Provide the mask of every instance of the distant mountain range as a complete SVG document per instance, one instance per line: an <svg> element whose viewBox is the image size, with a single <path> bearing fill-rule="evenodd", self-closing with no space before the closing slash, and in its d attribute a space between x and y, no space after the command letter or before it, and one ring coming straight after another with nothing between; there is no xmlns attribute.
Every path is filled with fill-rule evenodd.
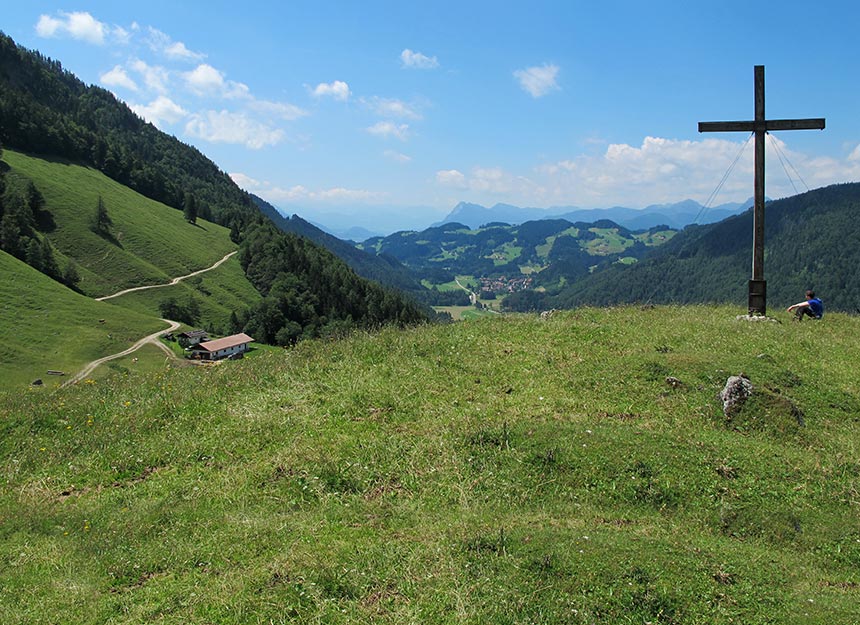
<svg viewBox="0 0 860 625"><path fill-rule="evenodd" d="M252 194L252 198L262 213L268 217L280 230L302 236L327 249L349 265L357 274L365 278L376 281L385 286L407 292L420 301L424 301L424 294L426 290L409 270L392 256L378 255L367 252L327 232L318 226L295 215L288 217L283 215L272 205L263 199Z"/></svg>
<svg viewBox="0 0 860 625"><path fill-rule="evenodd" d="M515 225L530 221L546 219L564 219L571 222L596 222L602 220L609 220L632 231L649 229L659 225L666 225L672 228L679 229L691 224L705 224L714 223L741 212L753 204L752 197L745 202L735 203L727 203L707 209L694 200L685 200L677 203L651 205L641 209L622 207L587 209L576 207L553 207L545 209L514 206L500 203L488 208L478 204L460 202L445 219L432 225L438 226L448 223L462 223L474 229L486 224L496 222Z"/></svg>

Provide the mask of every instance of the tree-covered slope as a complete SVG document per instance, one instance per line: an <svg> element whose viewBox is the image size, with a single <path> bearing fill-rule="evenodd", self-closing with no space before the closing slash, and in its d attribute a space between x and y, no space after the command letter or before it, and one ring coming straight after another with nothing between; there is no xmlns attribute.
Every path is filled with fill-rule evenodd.
<svg viewBox="0 0 860 625"><path fill-rule="evenodd" d="M570 307L585 304L603 305L637 301L659 303L730 302L746 307L747 283L750 277L752 234L752 214L750 210L713 225L688 227L667 244L653 250L647 259L633 266L613 266L589 276L554 295L520 294L506 302L512 307ZM854 311L860 306L860 279L856 270L860 263L860 221L856 218L860 207L860 183L849 183L822 188L767 204L765 223L765 277L767 281L769 306L777 309L802 300L805 289L813 289L822 297L828 309Z"/></svg>
<svg viewBox="0 0 860 625"><path fill-rule="evenodd" d="M96 86L88 86L62 67L61 63L19 46L0 31L0 144L26 152L60 157L96 168L115 180L151 198L177 208L182 208L186 193L194 194L203 209L201 216L225 225L242 224L254 219L255 211L249 196L210 160L197 150L162 132L136 115L108 91Z"/></svg>
<svg viewBox="0 0 860 625"><path fill-rule="evenodd" d="M606 219L592 223L572 222L562 219L541 219L513 226L503 223L489 223L473 230L460 223L448 223L421 231L403 231L384 237L371 238L359 245L362 249L396 258L427 281L437 284L449 282L457 275L469 275L481 278L527 276L538 286L554 286L586 274L596 265L608 265L623 259L632 262L645 255L649 248L664 243L674 235L674 230L661 226L634 233Z"/></svg>
<svg viewBox="0 0 860 625"><path fill-rule="evenodd" d="M306 238L329 250L336 256L345 262L360 276L409 294L420 301L425 301L427 291L407 268L391 256L372 254L329 234L298 216L285 217L273 206L261 198L251 195L255 202L262 212L280 229L285 232L290 232Z"/></svg>

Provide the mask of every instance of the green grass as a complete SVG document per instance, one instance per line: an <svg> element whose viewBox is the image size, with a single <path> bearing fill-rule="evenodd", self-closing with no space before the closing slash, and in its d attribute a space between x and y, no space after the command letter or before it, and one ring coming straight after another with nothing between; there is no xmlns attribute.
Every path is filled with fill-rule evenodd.
<svg viewBox="0 0 860 625"><path fill-rule="evenodd" d="M0 388L22 388L36 379L42 379L46 386L53 387L63 382L65 378L47 375L48 369L73 374L88 362L105 355L122 351L139 339L162 328L167 329L167 324L159 319L104 302L98 302L70 290L5 253L0 251L0 353Z"/></svg>
<svg viewBox="0 0 860 625"><path fill-rule="evenodd" d="M80 290L91 297L113 294L125 288L167 283L176 277L209 267L235 249L227 229L200 219L196 226L185 222L182 212L146 198L91 169L60 161L40 159L6 149L2 157L11 168L6 181L11 185L21 185L31 179L44 196L47 210L53 215L54 227L46 233L54 249L61 270L69 258L74 258L81 276ZM4 280L0 286L4 304L1 312L3 345L0 349L0 388L20 388L38 377L53 387L63 379L44 375L48 369L76 373L86 362L121 351L140 338L166 326L160 319L159 303L172 296L182 305L192 296L197 300L201 313L195 324L223 334L229 330L230 313L254 305L261 297L245 277L235 256L214 270L188 279L177 285L132 293L99 304L75 293L3 255ZM88 228L100 195L113 221L112 239L98 236ZM122 366L115 362L93 373L99 377ZM149 359L145 356L135 355L141 365ZM157 356L154 362L158 367L163 359Z"/></svg>
<svg viewBox="0 0 860 625"><path fill-rule="evenodd" d="M537 245L535 249L538 257L545 259L547 258L556 240L557 239L564 236L568 236L577 237L579 234L579 229L572 226L571 227L558 233L558 234L547 237L544 244Z"/></svg>
<svg viewBox="0 0 860 625"><path fill-rule="evenodd" d="M146 198L95 170L65 162L44 160L10 150L3 150L3 160L11 166L10 179L24 177L33 181L44 196L47 210L54 215L56 228L48 234L48 239L61 256L74 258L78 264L81 277L80 290L93 297L107 295L129 287L168 282L173 278L211 265L237 247L229 240L229 230L200 219L195 226L186 222L182 212ZM90 223L100 195L114 224L112 231L113 239L107 239L90 231Z"/></svg>
<svg viewBox="0 0 860 625"><path fill-rule="evenodd" d="M746 323L735 321L736 309L703 307L638 309L633 307L556 313L545 321L532 316L497 316L468 323L357 335L340 341L315 341L215 367L143 372L47 393L6 394L0 402L0 539L0 620L4 623L288 623L850 623L860 621L860 379L853 346L860 319L833 314L820 323ZM747 373L757 393L729 422L716 398L728 375Z"/></svg>
<svg viewBox="0 0 860 625"><path fill-rule="evenodd" d="M200 317L195 325L210 328L220 329L221 333L226 333L228 326L231 312L248 308L260 300L261 296L246 279L237 257L234 256L214 270L185 280L175 285L129 293L110 300L112 303L150 315L160 316L159 304L169 298L173 298L183 305L192 297L200 304Z"/></svg>
<svg viewBox="0 0 860 625"><path fill-rule="evenodd" d="M666 230L662 231L648 232L634 235L634 238L642 242L648 246L654 246L661 245L668 241L676 235L678 231L672 230Z"/></svg>
<svg viewBox="0 0 860 625"><path fill-rule="evenodd" d="M597 235L597 238L584 242L584 246L588 253L595 256L607 255L622 252L633 244L633 241L622 236L618 232L617 228L589 228L591 232Z"/></svg>
<svg viewBox="0 0 860 625"><path fill-rule="evenodd" d="M511 243L505 243L497 249L497 254L499 254L503 257L494 259L494 264L498 266L509 263L520 257L523 248L521 246L517 246Z"/></svg>

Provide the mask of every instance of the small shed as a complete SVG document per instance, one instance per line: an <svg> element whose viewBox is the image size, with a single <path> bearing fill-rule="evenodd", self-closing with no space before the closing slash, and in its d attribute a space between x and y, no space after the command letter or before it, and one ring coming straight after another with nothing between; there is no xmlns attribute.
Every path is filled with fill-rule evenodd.
<svg viewBox="0 0 860 625"><path fill-rule="evenodd" d="M191 348L192 358L202 360L219 360L230 357L241 357L248 349L249 344L255 340L253 338L243 333L237 334L210 341L201 342Z"/></svg>
<svg viewBox="0 0 860 625"><path fill-rule="evenodd" d="M199 329L187 331L175 335L180 345L184 348L192 347L204 341L208 338L208 334L205 330Z"/></svg>

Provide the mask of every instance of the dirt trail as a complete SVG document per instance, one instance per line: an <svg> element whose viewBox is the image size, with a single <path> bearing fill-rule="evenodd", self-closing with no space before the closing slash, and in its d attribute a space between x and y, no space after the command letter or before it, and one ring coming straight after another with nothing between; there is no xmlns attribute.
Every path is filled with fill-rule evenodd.
<svg viewBox="0 0 860 625"><path fill-rule="evenodd" d="M169 324L169 328L156 332L141 339L124 351L97 359L89 363L80 371L64 383L64 387L77 382L85 378L98 366L104 363L130 354L139 349L148 342L154 344L172 358L176 358L175 354L166 346L158 340L160 336L168 332L172 332L179 328L180 323L166 319L161 319ZM96 298L96 301L105 301L132 292L175 285L185 279L213 270L238 252L233 250L211 266L173 279L170 283L137 287L126 289L112 295Z"/></svg>
<svg viewBox="0 0 860 625"><path fill-rule="evenodd" d="M172 320L162 319L171 326L166 329L160 330L139 340L130 347L123 351L97 359L89 363L80 371L62 385L65 386L75 383L85 378L98 366L109 361L126 356L139 349L144 345L151 342L164 351L169 356L175 358L175 354L172 353L169 348L159 341L160 336L166 332L170 332L174 331L180 327L180 323Z"/></svg>
<svg viewBox="0 0 860 625"><path fill-rule="evenodd" d="M133 292L176 285L183 280L215 269L231 257L237 253L237 250L229 253L210 267L202 269L186 275L175 278L169 283L136 287L126 289L111 295L95 298L98 301L103 301L118 297Z"/></svg>

